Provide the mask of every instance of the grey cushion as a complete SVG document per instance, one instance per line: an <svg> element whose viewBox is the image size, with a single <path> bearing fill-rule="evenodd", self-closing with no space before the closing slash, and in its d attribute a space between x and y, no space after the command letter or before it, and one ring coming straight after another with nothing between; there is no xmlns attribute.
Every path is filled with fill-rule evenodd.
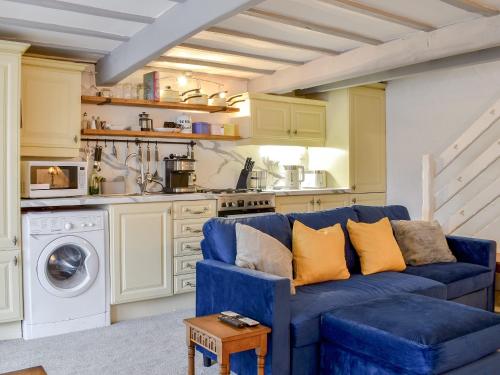
<svg viewBox="0 0 500 375"><path fill-rule="evenodd" d="M292 263L293 257L291 251L279 241L273 237L248 225L236 223L235 232L236 230L237 253L235 263L239 267L252 269L283 277L290 279L291 290L291 294L295 294L295 289L293 283L293 270Z"/></svg>
<svg viewBox="0 0 500 375"><path fill-rule="evenodd" d="M440 262L456 262L456 258L449 249L445 236L440 225L437 221L430 222L424 221L394 220L391 223L394 231L395 237L399 245L406 263L406 264L414 266Z"/></svg>

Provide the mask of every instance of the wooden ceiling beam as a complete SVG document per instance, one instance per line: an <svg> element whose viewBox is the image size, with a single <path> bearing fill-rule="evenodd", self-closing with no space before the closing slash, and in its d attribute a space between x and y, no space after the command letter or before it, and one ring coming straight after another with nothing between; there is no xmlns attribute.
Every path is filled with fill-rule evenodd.
<svg viewBox="0 0 500 375"><path fill-rule="evenodd" d="M200 51L218 53L233 56L243 57L272 62L289 65L302 65L304 62L282 58L268 56L266 55L255 54L227 49L211 47L196 44L188 43L182 43L178 46L181 47Z"/></svg>
<svg viewBox="0 0 500 375"><path fill-rule="evenodd" d="M304 20L272 12L253 8L243 12L244 15L269 21L278 23L324 34L351 40L367 44L376 45L384 43L380 40L349 31Z"/></svg>
<svg viewBox="0 0 500 375"><path fill-rule="evenodd" d="M263 75L269 75L273 74L276 70L271 70L261 69L238 65L211 61L194 59L177 57L167 56L161 56L153 60L153 62L161 62L181 64L195 65L200 66L217 68L231 70L239 71L258 74Z"/></svg>
<svg viewBox="0 0 500 375"><path fill-rule="evenodd" d="M50 31L83 36L120 41L124 42L129 40L128 36L119 35L95 30L66 26L57 24L45 23L23 19L4 17L0 17L0 24L5 25L41 30L45 30Z"/></svg>
<svg viewBox="0 0 500 375"><path fill-rule="evenodd" d="M493 16L500 14L499 10L477 1L471 0L440 0L443 2L450 5L468 12L479 14L486 17Z"/></svg>
<svg viewBox="0 0 500 375"><path fill-rule="evenodd" d="M330 5L348 10L353 12L358 13L389 22L394 23L417 30L426 31L434 31L436 28L428 24L403 16L394 14L368 5L354 0L317 0L318 1Z"/></svg>
<svg viewBox="0 0 500 375"><path fill-rule="evenodd" d="M192 36L209 27L218 23L227 18L259 4L263 0L210 0L210 6L207 6L207 0L189 0L174 6L158 17L153 24L148 25L131 37L129 41L121 44L109 54L98 61L97 66L97 81L99 85L110 85L115 84L175 46L183 42Z"/></svg>
<svg viewBox="0 0 500 375"><path fill-rule="evenodd" d="M256 40L274 44L283 46L288 47L312 51L319 52L325 54L333 55L337 55L341 52L335 50L321 47L317 47L294 42L286 41L280 39L248 33L220 27L209 27L206 31L235 37Z"/></svg>
<svg viewBox="0 0 500 375"><path fill-rule="evenodd" d="M396 40L377 46L366 46L357 48L337 56L324 56L298 67L291 67L276 71L273 75L259 77L249 81L248 88L249 92L283 93L298 89L304 89L336 82L349 80L411 65L500 46L500 15L491 17L482 17L448 26L429 33L415 33L406 38Z"/></svg>
<svg viewBox="0 0 500 375"><path fill-rule="evenodd" d="M54 9L95 16L134 22L146 24L150 24L154 22L155 18L135 14L127 13L85 5L56 0L5 0L7 1L52 9Z"/></svg>

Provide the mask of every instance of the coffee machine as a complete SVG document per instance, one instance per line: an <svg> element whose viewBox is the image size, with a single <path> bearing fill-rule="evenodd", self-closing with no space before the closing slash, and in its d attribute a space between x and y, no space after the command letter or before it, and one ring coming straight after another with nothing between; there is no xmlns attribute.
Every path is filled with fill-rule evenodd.
<svg viewBox="0 0 500 375"><path fill-rule="evenodd" d="M165 180L164 193L191 193L196 191L196 188L194 184L196 177L195 172L196 162L195 160L184 155L185 156L170 154L169 157L164 158L165 166Z"/></svg>

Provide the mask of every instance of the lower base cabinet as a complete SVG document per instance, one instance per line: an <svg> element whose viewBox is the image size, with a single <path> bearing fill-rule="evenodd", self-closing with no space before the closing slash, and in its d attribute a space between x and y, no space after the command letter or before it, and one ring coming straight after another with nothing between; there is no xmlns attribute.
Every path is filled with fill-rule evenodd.
<svg viewBox="0 0 500 375"><path fill-rule="evenodd" d="M295 212L312 212L332 209L336 208L349 206L354 204L380 206L385 204L386 197L385 193L362 193L358 194L332 194L310 195L286 196L280 196L276 197L276 211L285 214Z"/></svg>
<svg viewBox="0 0 500 375"><path fill-rule="evenodd" d="M22 319L22 311L21 274L20 267L21 263L20 254L20 250L0 250L0 323L16 321Z"/></svg>
<svg viewBox="0 0 500 375"><path fill-rule="evenodd" d="M129 204L113 205L109 207L110 231L110 262L111 284L111 303L115 304L138 301L169 296L173 294L172 269L172 203L142 203L138 204Z"/></svg>

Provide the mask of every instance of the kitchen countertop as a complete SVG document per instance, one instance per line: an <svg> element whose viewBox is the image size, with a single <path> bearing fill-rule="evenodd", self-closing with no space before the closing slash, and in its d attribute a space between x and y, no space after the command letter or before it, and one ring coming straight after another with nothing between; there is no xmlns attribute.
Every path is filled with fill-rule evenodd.
<svg viewBox="0 0 500 375"><path fill-rule="evenodd" d="M211 193L187 193L183 194L158 194L136 195L114 195L92 196L86 196L59 198L21 199L21 208L59 207L70 206L80 206L103 205L118 204L137 203L160 202L183 201L195 200L216 199L215 195ZM273 193L277 196L289 196L348 193L349 189L324 188L326 189L279 190L274 190L264 191L264 193Z"/></svg>
<svg viewBox="0 0 500 375"><path fill-rule="evenodd" d="M336 188L322 188L318 189L301 189L289 190L285 189L275 190L267 190L263 192L269 193L273 193L277 196L292 196L309 195L332 194L340 194L349 193L352 191L346 188L342 189Z"/></svg>

